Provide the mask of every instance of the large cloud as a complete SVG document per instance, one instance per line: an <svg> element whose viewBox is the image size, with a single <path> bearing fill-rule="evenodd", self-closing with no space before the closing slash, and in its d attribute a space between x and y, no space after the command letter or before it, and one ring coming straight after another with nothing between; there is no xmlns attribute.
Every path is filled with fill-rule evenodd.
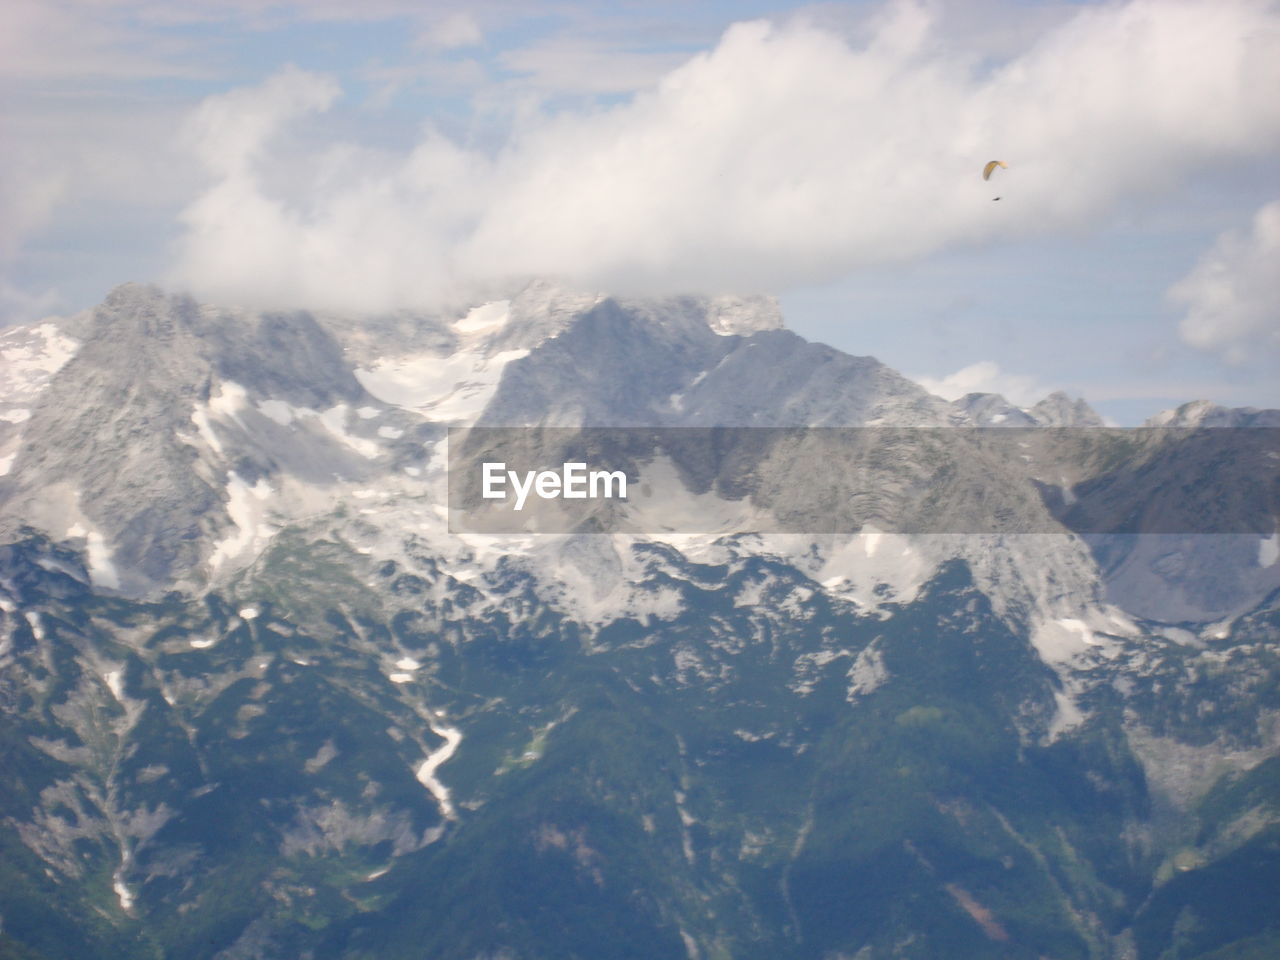
<svg viewBox="0 0 1280 960"><path fill-rule="evenodd" d="M283 178L280 157L263 153L269 136L292 115L326 107L334 90L326 79L292 70L254 91L238 91L207 101L192 126L215 178L208 191L185 212L187 231L175 277L212 298L363 309L438 302L483 279L551 273L612 290L772 289L835 277L859 266L923 255L942 247L1090 223L1126 194L1173 189L1188 175L1221 159L1271 149L1280 138L1280 15L1271 3L1140 1L1085 10L994 70L935 39L926 10L907 2L889 7L870 41L855 48L835 33L799 24L742 23L729 29L714 50L698 55L622 105L588 112L541 115L524 123L497 153L475 151L429 131L409 154L393 158L337 143L315 163L295 162ZM993 156L1010 162L993 188L976 173Z"/></svg>
<svg viewBox="0 0 1280 960"><path fill-rule="evenodd" d="M1229 361L1239 362L1263 349L1269 352L1280 349L1280 200L1266 205L1257 212L1248 233L1233 231L1223 234L1188 275L1170 289L1170 298L1187 309L1179 327L1182 338L1195 347L1221 352Z"/></svg>

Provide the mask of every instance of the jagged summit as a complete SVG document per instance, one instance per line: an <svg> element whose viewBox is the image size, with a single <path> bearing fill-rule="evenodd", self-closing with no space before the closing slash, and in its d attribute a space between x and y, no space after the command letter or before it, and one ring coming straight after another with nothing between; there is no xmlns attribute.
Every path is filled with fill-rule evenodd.
<svg viewBox="0 0 1280 960"><path fill-rule="evenodd" d="M954 405L961 410L979 426L1029 427L1037 425L1037 420L1022 409L1015 406L999 394L991 393L973 392L954 401Z"/></svg>
<svg viewBox="0 0 1280 960"><path fill-rule="evenodd" d="M1205 400L1197 400L1183 404L1172 410L1162 412L1148 419L1145 425L1152 427L1280 427L1280 411L1254 408L1227 408Z"/></svg>
<svg viewBox="0 0 1280 960"><path fill-rule="evenodd" d="M1033 406L1028 412L1041 425L1057 427L1104 427L1104 421L1084 399L1073 399L1064 392L1056 391Z"/></svg>
<svg viewBox="0 0 1280 960"><path fill-rule="evenodd" d="M1082 399L1073 399L1064 392L1056 391L1029 408L1018 408L999 394L974 392L960 398L953 403L979 426L1028 427L1099 427L1104 425L1103 419Z"/></svg>

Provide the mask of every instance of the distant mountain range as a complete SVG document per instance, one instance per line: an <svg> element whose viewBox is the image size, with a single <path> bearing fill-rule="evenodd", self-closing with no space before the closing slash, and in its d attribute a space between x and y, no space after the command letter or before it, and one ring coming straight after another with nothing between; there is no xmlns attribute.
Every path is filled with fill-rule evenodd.
<svg viewBox="0 0 1280 960"><path fill-rule="evenodd" d="M1272 522L1280 499L1280 413L1190 403L1152 420L1139 440L1117 440L1085 402L1056 393L1027 410L985 393L947 403L882 364L796 337L768 297L616 300L539 281L506 299L438 315L347 316L221 309L138 284L119 287L94 311L0 332L0 745L0 958L777 958L1262 958L1280 954L1272 901L1280 873L1280 542ZM1025 456L948 461L948 491L979 499L1036 533L898 534L873 518L939 490L939 454L918 445L872 461L835 503L814 494L818 464L788 446L743 467L726 449L679 457L644 535L450 533L446 430L457 426L596 428L1021 428L1032 431ZM766 533L740 522L744 503L773 517L825 509L858 533ZM1229 445L1184 443L1205 428L1251 429L1248 458ZM1155 535L1142 519L1181 513L1186 524ZM1249 505L1218 504L1226 477Z"/></svg>

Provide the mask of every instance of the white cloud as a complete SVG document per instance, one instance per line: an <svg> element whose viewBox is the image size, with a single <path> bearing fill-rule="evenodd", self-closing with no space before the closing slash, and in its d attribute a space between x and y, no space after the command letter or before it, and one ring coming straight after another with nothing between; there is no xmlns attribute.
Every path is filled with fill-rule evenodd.
<svg viewBox="0 0 1280 960"><path fill-rule="evenodd" d="M465 191L474 173L472 158L440 137L424 139L408 158L379 174L380 156L351 145L339 145L315 158L308 169L301 154L290 155L289 164L302 178L310 170L318 196L309 201L306 189L292 191L302 199L292 205L266 191L254 160L269 143L273 121L322 108L337 90L327 79L292 69L255 91L237 91L206 103L190 128L191 141L201 144L207 165L224 175L185 211L184 275L196 290L213 290L247 302L281 306L311 305L356 310L435 302L449 294L440 267L447 262L448 227L473 200ZM342 181L342 188L326 189L331 180ZM241 115L238 104L253 104Z"/></svg>
<svg viewBox="0 0 1280 960"><path fill-rule="evenodd" d="M146 7L118 2L77 2L73 0L6 0L0 7L0 76L49 82L67 78L130 79L149 77L203 77L207 72L195 64L187 40L149 30L140 21L145 19Z"/></svg>
<svg viewBox="0 0 1280 960"><path fill-rule="evenodd" d="M1049 390L1037 384L1033 377L1005 372L994 361L982 361L963 368L940 379L919 376L913 378L928 391L949 401L953 401L969 393L992 393L999 394L1016 406L1024 408L1030 407L1049 394Z"/></svg>
<svg viewBox="0 0 1280 960"><path fill-rule="evenodd" d="M431 302L480 278L552 273L613 290L774 289L837 277L859 266L917 257L945 247L1087 224L1105 218L1120 197L1168 189L1223 158L1272 150L1280 133L1280 18L1273 7L1244 0L1137 0L1126 5L1085 9L997 69L941 44L925 7L903 2L889 7L867 43L854 47L832 32L805 25L737 24L710 50L691 59L621 106L533 116L497 154L484 154L429 132L414 150L308 184L306 168L287 169L293 186L310 186L304 203L271 189L269 134L298 109L263 109L292 89L305 109L321 109L334 95L322 78L301 74L215 99L201 111L221 117L231 144L210 132L204 150L222 164L215 184L185 213L189 231L175 275L207 297L369 309ZM996 205L977 171L993 156L1006 160ZM243 160L232 170L219 156Z"/></svg>
<svg viewBox="0 0 1280 960"><path fill-rule="evenodd" d="M150 279L168 263L171 253L163 247L173 232L174 216L207 181L207 173L173 146L173 132L187 112L166 101L138 102L97 93L80 98L51 96L24 101L15 96L0 109L0 286L36 293L54 287L67 299L58 306L78 307L98 300L109 287L126 279ZM0 296L0 325L34 316L15 296ZM49 299L40 293L36 302L45 304Z"/></svg>
<svg viewBox="0 0 1280 960"><path fill-rule="evenodd" d="M12 159L0 178L0 262L9 259L16 253L24 239L47 223L54 209L66 192L66 176L63 170L35 168L27 156L17 156Z"/></svg>
<svg viewBox="0 0 1280 960"><path fill-rule="evenodd" d="M429 25L420 36L419 43L423 46L440 50L450 50L478 46L483 42L483 32L474 17L463 11L456 11Z"/></svg>
<svg viewBox="0 0 1280 960"><path fill-rule="evenodd" d="M253 167L270 138L287 122L311 112L327 110L340 92L334 80L288 66L259 87L240 89L205 99L187 124L183 134L194 150L213 173L231 179L251 177Z"/></svg>
<svg viewBox="0 0 1280 960"><path fill-rule="evenodd" d="M503 67L520 76L520 87L547 92L567 92L591 94L628 92L651 85L688 58L676 52L628 49L610 40L585 39L569 36L558 36L504 53L498 58Z"/></svg>
<svg viewBox="0 0 1280 960"><path fill-rule="evenodd" d="M1187 309L1178 329L1184 341L1197 348L1221 352L1230 362L1242 362L1260 347L1270 350L1280 347L1280 200L1258 209L1248 233L1233 231L1223 234L1186 277L1170 288L1169 299Z"/></svg>

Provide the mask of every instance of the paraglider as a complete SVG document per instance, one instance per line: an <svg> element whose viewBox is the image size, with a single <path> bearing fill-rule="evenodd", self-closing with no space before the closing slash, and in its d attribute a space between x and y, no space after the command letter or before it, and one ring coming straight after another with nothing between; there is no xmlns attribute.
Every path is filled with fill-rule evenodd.
<svg viewBox="0 0 1280 960"><path fill-rule="evenodd" d="M1007 169L1008 165L1004 162L999 160L991 160L983 167L983 177L984 181L988 181L996 168ZM994 202L1001 199L999 196L992 198Z"/></svg>

